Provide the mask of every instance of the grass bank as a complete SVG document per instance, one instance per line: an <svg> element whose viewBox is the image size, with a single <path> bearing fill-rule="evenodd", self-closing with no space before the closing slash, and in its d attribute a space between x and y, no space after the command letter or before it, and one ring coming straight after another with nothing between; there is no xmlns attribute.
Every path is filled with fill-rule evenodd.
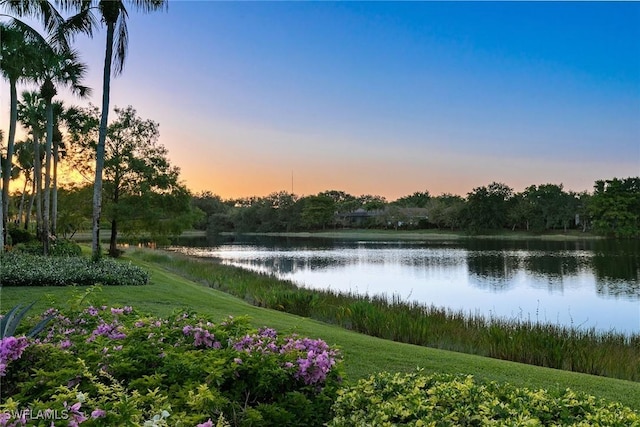
<svg viewBox="0 0 640 427"><path fill-rule="evenodd" d="M328 290L315 290L300 288L293 283L264 274L256 274L242 269L184 255L159 251L140 251L132 254L143 260L159 264L172 271L212 288L221 290L256 305L306 317L341 326L346 329L389 340L541 366L635 381L640 381L640 335L628 335L612 332L600 333L593 329L572 328L532 321L485 317L399 299Z"/></svg>
<svg viewBox="0 0 640 427"><path fill-rule="evenodd" d="M90 297L96 302L103 302L112 305L130 305L140 310L164 317L176 309L188 308L197 312L223 318L229 315L249 315L255 327L268 326L287 333L292 332L315 338L322 338L330 344L341 348L345 358L346 380L351 382L379 371L402 372L412 372L419 366L430 372L470 374L481 380L508 382L517 386L535 389L562 390L569 388L612 401L616 401L640 411L640 383L533 366L489 358L389 341L360 334L314 320L273 310L257 307L225 293L194 282L167 270L163 263L142 260L145 251L129 252L125 258L147 269L151 274L151 284L144 286L132 287L112 286L102 288L101 292ZM64 306L84 292L85 288L3 287L0 296L0 310L4 311L18 303L39 300L35 310L43 310L52 304Z"/></svg>

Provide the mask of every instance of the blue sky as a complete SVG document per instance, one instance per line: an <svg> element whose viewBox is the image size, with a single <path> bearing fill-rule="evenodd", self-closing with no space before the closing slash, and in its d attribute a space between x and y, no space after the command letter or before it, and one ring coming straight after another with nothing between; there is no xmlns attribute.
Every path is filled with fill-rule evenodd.
<svg viewBox="0 0 640 427"><path fill-rule="evenodd" d="M520 191L530 184L557 183L576 191L591 190L595 180L640 175L640 3L528 2L250 2L170 1L168 11L144 15L131 12L129 56L123 75L113 80L112 105L133 105L142 117L160 122L161 139L186 183L194 191L209 190L226 198L265 194L292 188L297 195L335 189L355 194L380 194L391 200L418 191L462 194L497 180ZM77 45L92 70L87 82L94 88L93 103L99 105L104 29L92 40L80 38Z"/></svg>

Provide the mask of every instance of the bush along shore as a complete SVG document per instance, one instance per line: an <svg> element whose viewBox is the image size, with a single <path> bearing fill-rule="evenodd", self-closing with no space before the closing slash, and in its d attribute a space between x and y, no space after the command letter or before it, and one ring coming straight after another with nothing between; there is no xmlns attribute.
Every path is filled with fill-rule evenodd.
<svg viewBox="0 0 640 427"><path fill-rule="evenodd" d="M467 353L547 367L635 381L640 381L640 334L627 335L615 332L599 332L594 329L578 329L530 321L489 318L391 298L298 288L295 284L268 275L249 272L238 268L167 252L137 250L131 253L132 257L156 264L208 286L234 295L258 306L274 309L339 325L351 330L386 339L424 346Z"/></svg>

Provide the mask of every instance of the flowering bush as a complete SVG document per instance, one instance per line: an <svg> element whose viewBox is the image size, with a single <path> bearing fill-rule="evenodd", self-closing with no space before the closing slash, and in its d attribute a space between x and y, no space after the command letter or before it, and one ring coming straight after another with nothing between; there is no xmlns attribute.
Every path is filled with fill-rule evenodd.
<svg viewBox="0 0 640 427"><path fill-rule="evenodd" d="M592 396L578 394L568 389L554 393L543 390L531 390L493 382L486 384L476 381L470 376L456 376L440 374L427 375L419 371L411 374L379 373L359 382L355 386L341 390L334 406L335 417L327 426L334 427L386 425L393 426L481 426L489 425L502 426L540 426L544 425L563 426L640 426L640 415L623 405L599 401Z"/></svg>
<svg viewBox="0 0 640 427"><path fill-rule="evenodd" d="M93 262L89 259L84 257L50 257L10 252L3 255L0 261L0 281L3 286L64 286L73 284L80 285L92 285L96 284L111 285L145 285L150 277L146 271L136 266L108 259L102 259L98 262Z"/></svg>
<svg viewBox="0 0 640 427"><path fill-rule="evenodd" d="M339 374L340 353L323 341L295 336L282 336L272 329L250 330L247 318L228 318L218 324L184 311L165 318L138 315L132 307L91 307L72 314L51 309L42 315L55 317L38 340L11 336L0 348L2 394L0 401L0 425L91 425L95 426L138 425L149 426L172 425L197 426L229 425L240 426L322 425L331 419L331 407L341 381Z"/></svg>

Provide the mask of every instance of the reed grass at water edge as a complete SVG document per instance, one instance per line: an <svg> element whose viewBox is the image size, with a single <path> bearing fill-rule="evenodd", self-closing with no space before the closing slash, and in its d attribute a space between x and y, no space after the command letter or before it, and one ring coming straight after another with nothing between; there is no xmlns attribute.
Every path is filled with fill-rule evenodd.
<svg viewBox="0 0 640 427"><path fill-rule="evenodd" d="M270 275L260 274L202 259L191 258L183 255L161 251L137 250L129 254L134 258L157 264L190 279L241 298L257 306L270 308L338 325L351 330L377 337L411 344L455 351L547 367L640 382L640 334L627 335L614 332L599 332L594 329L581 329L516 319L489 318L453 311L445 308L404 301L394 297L390 299L383 295L368 295L301 288L291 282L280 280Z"/></svg>

